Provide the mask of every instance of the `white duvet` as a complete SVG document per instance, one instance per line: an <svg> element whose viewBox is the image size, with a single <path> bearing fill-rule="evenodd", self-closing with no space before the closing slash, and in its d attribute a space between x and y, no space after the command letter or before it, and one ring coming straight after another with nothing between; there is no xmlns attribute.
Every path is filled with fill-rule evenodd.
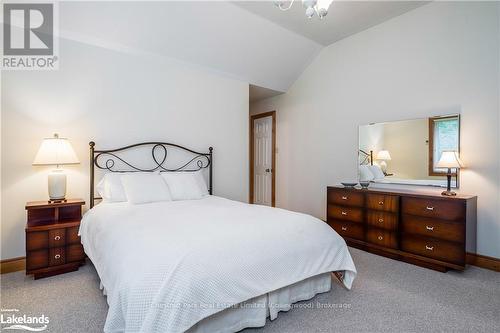
<svg viewBox="0 0 500 333"><path fill-rule="evenodd" d="M127 203L102 203L87 212L83 218L80 229L80 234L86 253L95 265L108 298L109 310L104 328L104 332L183 332L204 318L231 306L325 272L343 271L343 282L349 290L357 272L344 240L324 222L311 216L280 209L241 203L213 196L198 200L163 202L131 206Z"/></svg>

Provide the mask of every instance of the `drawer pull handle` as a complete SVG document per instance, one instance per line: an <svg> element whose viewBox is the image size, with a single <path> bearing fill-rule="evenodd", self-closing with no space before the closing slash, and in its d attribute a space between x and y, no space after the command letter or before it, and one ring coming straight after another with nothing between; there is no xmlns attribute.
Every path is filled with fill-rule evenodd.
<svg viewBox="0 0 500 333"><path fill-rule="evenodd" d="M427 206L426 209L430 211L433 211L434 209L435 208L431 206Z"/></svg>
<svg viewBox="0 0 500 333"><path fill-rule="evenodd" d="M347 231L347 227L343 226L340 228L344 231Z"/></svg>
<svg viewBox="0 0 500 333"><path fill-rule="evenodd" d="M426 229L430 231L433 231L434 227L432 225L432 227L430 226L426 226Z"/></svg>
<svg viewBox="0 0 500 333"><path fill-rule="evenodd" d="M384 219L383 218L379 218L378 221L379 223L383 223L384 221Z"/></svg>
<svg viewBox="0 0 500 333"><path fill-rule="evenodd" d="M62 238L58 235L54 237L55 242L56 241L58 241Z"/></svg>
<svg viewBox="0 0 500 333"><path fill-rule="evenodd" d="M61 258L61 255L60 254L56 254L54 257L56 260Z"/></svg>
<svg viewBox="0 0 500 333"><path fill-rule="evenodd" d="M379 235L378 238L378 240L383 240L383 236Z"/></svg>
<svg viewBox="0 0 500 333"><path fill-rule="evenodd" d="M433 251L433 248L435 247L431 246L426 245L426 247L425 245L426 250Z"/></svg>
<svg viewBox="0 0 500 333"><path fill-rule="evenodd" d="M379 201L378 204L380 205L384 205L384 201Z"/></svg>
<svg viewBox="0 0 500 333"><path fill-rule="evenodd" d="M347 212L343 211L341 211L341 214L345 216L347 215Z"/></svg>
<svg viewBox="0 0 500 333"><path fill-rule="evenodd" d="M342 200L348 200L348 197L346 196L342 196Z"/></svg>

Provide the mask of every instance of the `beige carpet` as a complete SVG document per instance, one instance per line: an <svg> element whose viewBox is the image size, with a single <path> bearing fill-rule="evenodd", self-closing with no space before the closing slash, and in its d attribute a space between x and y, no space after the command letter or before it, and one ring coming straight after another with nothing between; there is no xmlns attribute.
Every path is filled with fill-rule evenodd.
<svg viewBox="0 0 500 333"><path fill-rule="evenodd" d="M359 273L352 290L348 291L336 283L329 293L319 295L309 301L303 302L287 313L280 313L278 319L268 323L264 328L247 330L243 333L299 332L500 332L500 274L471 266L464 272L450 272L443 274L367 253L354 249L350 249ZM107 304L99 289L99 281L93 266L89 263L76 272L35 281L20 272L1 275L1 309L18 308L22 314L33 315L45 314L50 320L47 332L102 332L107 310Z"/></svg>

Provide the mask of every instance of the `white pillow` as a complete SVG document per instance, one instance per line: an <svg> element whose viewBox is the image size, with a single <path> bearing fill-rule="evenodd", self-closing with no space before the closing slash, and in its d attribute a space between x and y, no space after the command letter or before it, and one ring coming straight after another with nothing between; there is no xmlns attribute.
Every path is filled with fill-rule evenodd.
<svg viewBox="0 0 500 333"><path fill-rule="evenodd" d="M373 174L368 166L369 165L360 165L359 168L359 180L363 182L368 181L375 179L374 175Z"/></svg>
<svg viewBox="0 0 500 333"><path fill-rule="evenodd" d="M100 195L104 202L123 202L128 201L121 181L121 177L125 173L114 173L110 172L106 173L96 187L97 193Z"/></svg>
<svg viewBox="0 0 500 333"><path fill-rule="evenodd" d="M121 179L125 193L129 203L134 204L138 204L162 201L171 201L172 199L167 185L162 176L155 172L156 173L134 173L123 175L122 174Z"/></svg>
<svg viewBox="0 0 500 333"><path fill-rule="evenodd" d="M203 196L209 195L208 187L206 183L205 178L202 172L202 170L198 170L200 171L193 172L197 184L201 191Z"/></svg>
<svg viewBox="0 0 500 333"><path fill-rule="evenodd" d="M204 194L199 186L199 182L197 174L199 172L162 172L161 175L165 180L167 184L171 194L173 200L190 200L199 199L203 198Z"/></svg>
<svg viewBox="0 0 500 333"><path fill-rule="evenodd" d="M370 164L369 169L373 175L375 179L383 179L385 176L381 169L378 165L371 165Z"/></svg>

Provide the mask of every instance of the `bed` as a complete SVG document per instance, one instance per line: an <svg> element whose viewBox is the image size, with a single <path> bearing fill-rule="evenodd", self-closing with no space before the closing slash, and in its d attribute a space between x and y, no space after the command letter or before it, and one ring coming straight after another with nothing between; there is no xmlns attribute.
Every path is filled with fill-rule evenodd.
<svg viewBox="0 0 500 333"><path fill-rule="evenodd" d="M332 285L332 271L345 288L350 289L357 272L344 240L324 222L311 216L281 209L247 204L213 196L212 149L207 153L201 153L176 145L159 142L148 142L112 150L97 150L91 142L91 209L83 216L80 233L85 251L97 270L109 307L104 332L235 332L247 327L265 326L266 318L275 319L280 311L288 311L294 302L312 298L316 294L329 291ZM95 167L108 172L122 172L134 169L144 172L187 172L207 170L209 195L197 200L167 201L136 205L127 202L95 204L94 187ZM119 152L146 147L152 148L153 166L139 167L119 156ZM166 162L168 149L177 149L193 155L187 161L168 168Z"/></svg>

